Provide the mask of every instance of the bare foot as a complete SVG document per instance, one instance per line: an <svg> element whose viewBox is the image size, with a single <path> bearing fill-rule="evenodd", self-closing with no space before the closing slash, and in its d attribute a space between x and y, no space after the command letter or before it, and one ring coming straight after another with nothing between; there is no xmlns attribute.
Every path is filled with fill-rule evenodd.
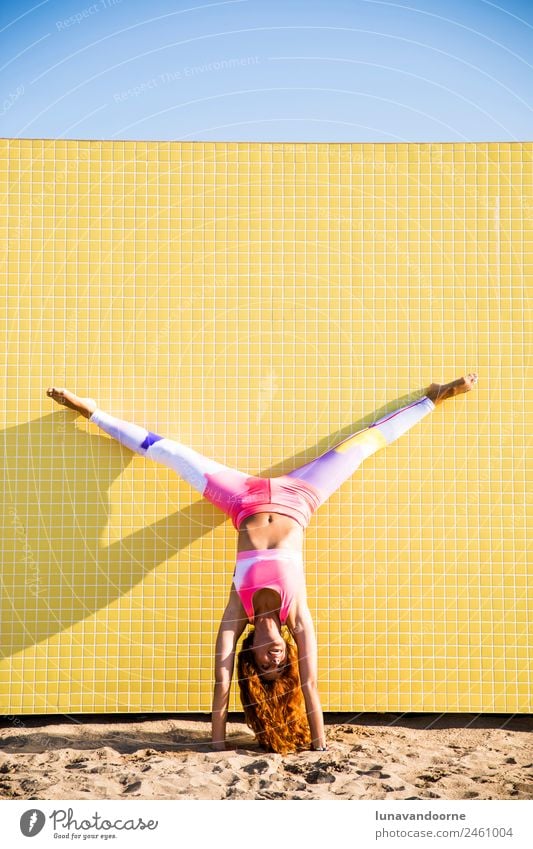
<svg viewBox="0 0 533 849"><path fill-rule="evenodd" d="M470 391L478 380L477 373L470 373L465 377L461 377L447 384L442 384L432 383L426 392L426 396L437 405L447 399L466 392Z"/></svg>
<svg viewBox="0 0 533 849"><path fill-rule="evenodd" d="M96 402L90 398L81 398L74 393L64 389L58 389L54 387L49 387L46 392L47 396L51 398L60 404L74 410L88 419L97 407Z"/></svg>

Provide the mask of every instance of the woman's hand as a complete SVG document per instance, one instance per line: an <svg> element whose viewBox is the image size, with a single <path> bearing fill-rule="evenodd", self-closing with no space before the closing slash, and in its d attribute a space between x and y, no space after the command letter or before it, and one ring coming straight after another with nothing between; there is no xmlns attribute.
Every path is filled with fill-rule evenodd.
<svg viewBox="0 0 533 849"><path fill-rule="evenodd" d="M212 708L212 746L220 750L225 750L225 738L229 699L234 664L236 644L246 625L247 620L239 598L232 587L229 600L222 617L218 632L215 650L215 681Z"/></svg>
<svg viewBox="0 0 533 849"><path fill-rule="evenodd" d="M322 708L317 686L317 646L313 622L307 604L302 604L298 610L294 632L294 637L297 645L300 682L305 702L306 712L311 734L312 744L313 749L323 750L326 746Z"/></svg>

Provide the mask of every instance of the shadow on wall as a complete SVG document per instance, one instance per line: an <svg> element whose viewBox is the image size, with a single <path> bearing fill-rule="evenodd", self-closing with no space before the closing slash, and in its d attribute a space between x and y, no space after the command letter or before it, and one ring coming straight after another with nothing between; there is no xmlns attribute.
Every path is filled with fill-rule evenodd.
<svg viewBox="0 0 533 849"><path fill-rule="evenodd" d="M202 498L106 547L101 544L100 537L108 522L110 512L109 489L135 455L115 441L99 434L93 434L75 427L76 414L67 410L60 410L36 420L4 430L4 560L1 573L2 589L0 635L0 657L5 658L70 627L126 593L154 568L227 520L224 514ZM257 473L265 478L282 475L320 455L342 440L424 393L420 390L402 397L321 440L314 446ZM87 579L80 589L80 560L84 562ZM61 522L57 521L60 508Z"/></svg>

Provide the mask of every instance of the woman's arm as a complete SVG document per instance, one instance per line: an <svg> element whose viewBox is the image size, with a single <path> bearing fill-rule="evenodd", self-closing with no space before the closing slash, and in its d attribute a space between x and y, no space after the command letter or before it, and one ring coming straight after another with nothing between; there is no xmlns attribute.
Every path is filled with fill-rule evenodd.
<svg viewBox="0 0 533 849"><path fill-rule="evenodd" d="M298 650L298 659L300 680L305 702L306 712L311 734L313 748L326 748L326 743L322 709L317 684L317 645L315 631L310 611L306 603L301 601L296 618L293 634Z"/></svg>
<svg viewBox="0 0 533 849"><path fill-rule="evenodd" d="M234 665L236 644L246 625L247 621L242 605L235 591L232 589L229 600L222 617L217 636L215 651L215 679L212 710L212 742L213 748L221 750L225 749L225 734L230 690Z"/></svg>

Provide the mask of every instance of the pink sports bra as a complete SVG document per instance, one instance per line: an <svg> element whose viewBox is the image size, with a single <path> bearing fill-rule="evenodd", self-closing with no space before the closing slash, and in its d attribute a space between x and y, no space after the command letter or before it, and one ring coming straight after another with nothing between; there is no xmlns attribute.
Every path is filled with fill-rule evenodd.
<svg viewBox="0 0 533 849"><path fill-rule="evenodd" d="M233 582L249 620L253 624L254 617L253 596L258 590L267 588L275 590L280 596L280 620L283 625L287 618L291 604L298 593L305 585L305 579L301 552L290 549L276 548L278 549L244 551L237 554L237 559Z"/></svg>

